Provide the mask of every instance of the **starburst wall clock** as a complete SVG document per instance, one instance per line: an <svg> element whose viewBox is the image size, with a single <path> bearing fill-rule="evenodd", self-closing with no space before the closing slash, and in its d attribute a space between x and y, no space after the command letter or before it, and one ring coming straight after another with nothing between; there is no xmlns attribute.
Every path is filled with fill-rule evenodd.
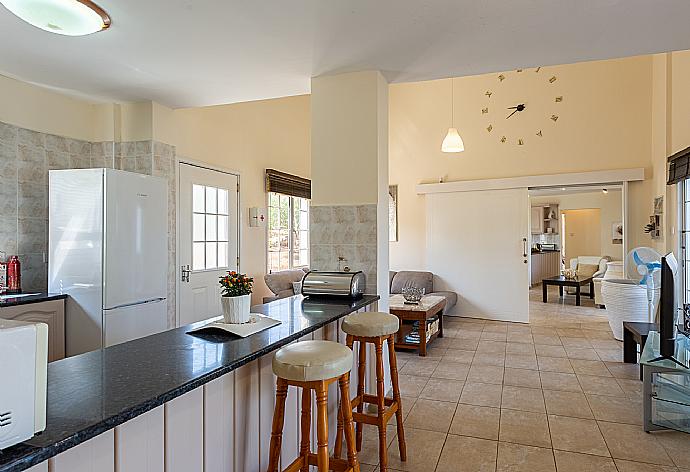
<svg viewBox="0 0 690 472"><path fill-rule="evenodd" d="M545 72L541 67L531 69L519 69L515 71L501 73L495 76L496 84L484 92L485 105L481 108L481 114L485 121L485 132L500 143L523 146L530 142L542 139L551 132L560 119L564 98L561 94L557 76Z"/></svg>

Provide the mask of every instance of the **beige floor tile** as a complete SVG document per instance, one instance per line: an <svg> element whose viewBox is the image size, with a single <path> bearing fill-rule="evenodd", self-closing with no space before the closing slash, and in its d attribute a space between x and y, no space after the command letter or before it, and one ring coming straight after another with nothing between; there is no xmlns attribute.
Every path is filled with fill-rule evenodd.
<svg viewBox="0 0 690 472"><path fill-rule="evenodd" d="M508 342L506 346L506 354L511 355L511 354L526 355L535 355L535 348L532 344Z"/></svg>
<svg viewBox="0 0 690 472"><path fill-rule="evenodd" d="M500 407L501 403L502 387L501 385L466 382L460 399L460 403L475 405L480 406Z"/></svg>
<svg viewBox="0 0 690 472"><path fill-rule="evenodd" d="M566 358L561 358L547 357L537 356L539 371L559 372L564 373L574 373L570 360Z"/></svg>
<svg viewBox="0 0 690 472"><path fill-rule="evenodd" d="M611 340L615 339L610 331L598 329L582 329L583 332L588 339L592 339Z"/></svg>
<svg viewBox="0 0 690 472"><path fill-rule="evenodd" d="M589 375L596 376L611 377L611 374L602 361L596 361L576 359L572 359L571 362L573 368L576 374Z"/></svg>
<svg viewBox="0 0 690 472"><path fill-rule="evenodd" d="M590 342L592 346L596 349L622 349L623 344L622 341L618 341L613 339L609 340L591 339Z"/></svg>
<svg viewBox="0 0 690 472"><path fill-rule="evenodd" d="M455 412L456 404L451 402L445 402L423 399L421 398L416 401L409 414L404 421L405 429L410 428L448 433L453 416Z"/></svg>
<svg viewBox="0 0 690 472"><path fill-rule="evenodd" d="M506 367L504 371L503 384L522 387L535 388L541 388L540 374L539 371L534 370L510 368Z"/></svg>
<svg viewBox="0 0 690 472"><path fill-rule="evenodd" d="M553 451L550 449L507 443L499 443L498 449L497 468L497 472L556 472L554 460Z"/></svg>
<svg viewBox="0 0 690 472"><path fill-rule="evenodd" d="M635 364L615 363L606 362L605 364L608 370L609 370L613 377L623 379L635 379L639 380L639 364Z"/></svg>
<svg viewBox="0 0 690 472"><path fill-rule="evenodd" d="M481 341L499 341L506 342L507 340L507 333L505 332L501 333L491 332L487 332L485 331L481 333L480 338Z"/></svg>
<svg viewBox="0 0 690 472"><path fill-rule="evenodd" d="M469 437L451 435L447 437L440 459L436 468L436 472L494 472L496 467L497 449L498 443L494 441ZM419 469L420 472L423 470L434 470L432 469Z"/></svg>
<svg viewBox="0 0 690 472"><path fill-rule="evenodd" d="M594 419L594 417L586 397L583 393L560 391L544 390L543 393L548 415L554 415L583 418Z"/></svg>
<svg viewBox="0 0 690 472"><path fill-rule="evenodd" d="M456 362L444 361L438 365L432 374L432 378L439 378L453 380L464 381L466 378L470 368L470 364Z"/></svg>
<svg viewBox="0 0 690 472"><path fill-rule="evenodd" d="M493 440L497 440L499 432L500 409L498 408L461 404L457 407L450 429L451 434L461 435Z"/></svg>
<svg viewBox="0 0 690 472"><path fill-rule="evenodd" d="M637 462L641 462L665 465L673 465L672 461L660 443L654 435L644 432L640 426L605 422L598 422L599 428L613 457L617 459L623 459Z"/></svg>
<svg viewBox="0 0 690 472"><path fill-rule="evenodd" d="M399 380L401 395L411 397L418 397L428 381L428 378L424 377L414 376L399 374Z"/></svg>
<svg viewBox="0 0 690 472"><path fill-rule="evenodd" d="M532 334L511 333L511 331L508 331L507 336L507 341L514 343L526 344L533 345L534 342Z"/></svg>
<svg viewBox="0 0 690 472"><path fill-rule="evenodd" d="M555 335L547 335L533 334L534 345L539 345L541 344L546 345L562 345L562 343L559 336Z"/></svg>
<svg viewBox="0 0 690 472"><path fill-rule="evenodd" d="M447 347L439 347L434 340L432 345L427 348L427 353L425 357L418 357L417 359L421 362L427 362L430 360L436 361L440 361L447 351Z"/></svg>
<svg viewBox="0 0 690 472"><path fill-rule="evenodd" d="M508 324L504 322L488 322L484 324L483 332L486 332L507 333Z"/></svg>
<svg viewBox="0 0 690 472"><path fill-rule="evenodd" d="M408 415L410 411L417 399L417 397L411 397L405 396L401 394L402 410L403 415L403 419ZM395 421L395 416L393 416L392 421Z"/></svg>
<svg viewBox="0 0 690 472"><path fill-rule="evenodd" d="M452 343L452 336L448 336L450 335L445 331L445 326L444 329L444 337L442 338L438 338L434 339L432 345L431 345L434 349L439 348L444 349L448 349Z"/></svg>
<svg viewBox="0 0 690 472"><path fill-rule="evenodd" d="M511 354L507 354L505 360L505 366L513 368L528 369L537 370L538 368L536 356L533 354L529 355Z"/></svg>
<svg viewBox="0 0 690 472"><path fill-rule="evenodd" d="M475 352L475 351L464 350L454 349L448 349L442 358L441 362L445 362L447 361L465 363L469 364L472 362Z"/></svg>
<svg viewBox="0 0 690 472"><path fill-rule="evenodd" d="M438 461L446 437L446 433L409 428L405 427L405 435L407 447L407 461L401 462L397 447L389 447L388 454L388 464L390 469L410 472L429 471L433 471Z"/></svg>
<svg viewBox="0 0 690 472"><path fill-rule="evenodd" d="M625 396L622 389L614 377L605 377L589 375L581 375L577 374L578 380L584 392L590 394L604 395L621 397Z"/></svg>
<svg viewBox="0 0 690 472"><path fill-rule="evenodd" d="M555 450L554 453L558 472L618 472L616 466L611 458L571 452Z"/></svg>
<svg viewBox="0 0 690 472"><path fill-rule="evenodd" d="M558 335L562 337L579 338L587 338L586 334L583 330L579 329L567 328L558 328L557 331Z"/></svg>
<svg viewBox="0 0 690 472"><path fill-rule="evenodd" d="M595 360L599 360L599 357L596 351L592 348L565 347L565 351L568 358L573 359Z"/></svg>
<svg viewBox="0 0 690 472"><path fill-rule="evenodd" d="M611 362L623 362L623 354L622 349L597 349L596 351L599 357L602 361Z"/></svg>
<svg viewBox="0 0 690 472"><path fill-rule="evenodd" d="M501 409L499 441L508 442L541 447L551 447L548 421L545 414L515 410Z"/></svg>
<svg viewBox="0 0 690 472"><path fill-rule="evenodd" d="M643 393L643 384L640 380L622 379L616 379L616 380L628 398L641 398Z"/></svg>
<svg viewBox="0 0 690 472"><path fill-rule="evenodd" d="M540 373L542 388L551 390L555 390L577 392L583 392L575 374L571 373L548 372L542 371Z"/></svg>
<svg viewBox="0 0 690 472"><path fill-rule="evenodd" d="M469 371L467 378L467 382L498 384L502 384L503 380L504 370L503 366L478 365L473 363Z"/></svg>
<svg viewBox="0 0 690 472"><path fill-rule="evenodd" d="M439 360L427 359L412 359L407 362L403 368L399 370L400 374L408 375L412 375L424 377L430 377L434 370L439 364Z"/></svg>
<svg viewBox="0 0 690 472"><path fill-rule="evenodd" d="M511 386L504 386L502 395L501 408L506 409L510 409L533 412L546 413L542 390L540 389L535 389Z"/></svg>
<svg viewBox="0 0 690 472"><path fill-rule="evenodd" d="M497 353L483 353L478 350L476 353L472 362L473 365L486 365L499 366L503 367L507 355L503 352Z"/></svg>
<svg viewBox="0 0 690 472"><path fill-rule="evenodd" d="M593 348L591 341L585 338L579 338L565 337L560 339L563 345L568 348Z"/></svg>
<svg viewBox="0 0 690 472"><path fill-rule="evenodd" d="M631 399L624 396L617 397L594 395L586 395L595 418L600 421L605 421L638 425L642 425L642 419L643 415L641 399Z"/></svg>
<svg viewBox="0 0 690 472"><path fill-rule="evenodd" d="M479 342L478 337L467 338L463 337L453 338L451 344L449 348L451 349L472 350L476 350Z"/></svg>
<svg viewBox="0 0 690 472"><path fill-rule="evenodd" d="M541 345L535 345L537 356L552 357L567 357L566 352L563 346Z"/></svg>
<svg viewBox="0 0 690 472"><path fill-rule="evenodd" d="M655 434L655 435L677 467L685 469L690 469L690 435L686 433L675 431L666 431Z"/></svg>
<svg viewBox="0 0 690 472"><path fill-rule="evenodd" d="M457 403L459 399L465 382L452 380L431 378L423 390L420 394L420 398L440 401Z"/></svg>
<svg viewBox="0 0 690 472"><path fill-rule="evenodd" d="M552 443L554 449L608 457L610 455L604 440L595 421L586 419L550 415L548 417Z"/></svg>
<svg viewBox="0 0 690 472"><path fill-rule="evenodd" d="M365 464L360 462L360 472L375 472L378 468L377 466L373 465ZM345 457L345 453L343 453L343 457Z"/></svg>
<svg viewBox="0 0 690 472"><path fill-rule="evenodd" d="M477 353L505 353L507 344L506 342L492 341L480 341L476 349Z"/></svg>
<svg viewBox="0 0 690 472"><path fill-rule="evenodd" d="M627 461L619 459L615 459L615 463L619 472L678 472L678 469L676 467L668 466L662 466L654 464L649 464L637 462Z"/></svg>

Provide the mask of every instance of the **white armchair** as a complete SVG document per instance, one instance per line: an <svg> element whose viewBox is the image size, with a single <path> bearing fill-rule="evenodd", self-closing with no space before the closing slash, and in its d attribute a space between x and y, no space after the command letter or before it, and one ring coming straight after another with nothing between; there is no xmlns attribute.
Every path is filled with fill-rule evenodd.
<svg viewBox="0 0 690 472"><path fill-rule="evenodd" d="M577 271L579 264L598 265L598 270L592 275L594 283L594 292L595 290L594 299L595 305L603 308L604 303L601 293L601 282L607 269L607 263L612 259L608 256L579 256L570 260L570 268Z"/></svg>

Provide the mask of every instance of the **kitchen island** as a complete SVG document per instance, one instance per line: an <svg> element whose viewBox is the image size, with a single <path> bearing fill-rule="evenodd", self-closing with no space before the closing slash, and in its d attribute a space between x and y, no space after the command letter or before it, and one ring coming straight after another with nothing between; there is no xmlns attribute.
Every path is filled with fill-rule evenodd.
<svg viewBox="0 0 690 472"><path fill-rule="evenodd" d="M246 338L226 334L210 333L190 335L188 331L209 321L201 322L96 351L50 363L48 367L47 429L30 440L0 452L0 472L31 471L51 472L164 471L257 471L266 469L273 411L275 382L271 367L272 352L291 342L302 339L345 340L338 321L348 313L376 310L378 296L365 296L358 300L308 300L301 296L294 296L255 307L251 310L280 320L281 324ZM291 389L288 396L283 452L288 462L298 455L299 396ZM334 389L329 396L330 436L335 436L337 397Z"/></svg>

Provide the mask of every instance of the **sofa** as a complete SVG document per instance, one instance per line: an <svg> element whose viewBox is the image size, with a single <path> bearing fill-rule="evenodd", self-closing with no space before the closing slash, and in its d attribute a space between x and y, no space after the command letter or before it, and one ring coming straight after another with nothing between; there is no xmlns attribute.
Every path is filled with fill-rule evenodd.
<svg viewBox="0 0 690 472"><path fill-rule="evenodd" d="M299 268L273 272L265 275L264 280L269 289L273 292L274 296L263 298L263 303L269 303L269 302L294 295L294 282L301 282L304 276L309 270L308 268Z"/></svg>
<svg viewBox="0 0 690 472"><path fill-rule="evenodd" d="M410 287L425 288L425 295L432 295L441 296L446 299L446 305L443 312L448 314L457 303L458 297L456 293L451 291L435 291L434 286L434 277L431 272L419 271L389 271L390 294L401 294L404 287Z"/></svg>
<svg viewBox="0 0 690 472"><path fill-rule="evenodd" d="M570 267L572 269L579 273L578 268L581 270L583 265L592 266L597 266L593 270L592 276L594 284L594 288L595 292L594 297L594 302L596 306L604 306L603 298L601 294L601 282L607 269L607 263L612 259L608 256L579 256L569 261ZM570 289L566 293L574 293L574 290Z"/></svg>

